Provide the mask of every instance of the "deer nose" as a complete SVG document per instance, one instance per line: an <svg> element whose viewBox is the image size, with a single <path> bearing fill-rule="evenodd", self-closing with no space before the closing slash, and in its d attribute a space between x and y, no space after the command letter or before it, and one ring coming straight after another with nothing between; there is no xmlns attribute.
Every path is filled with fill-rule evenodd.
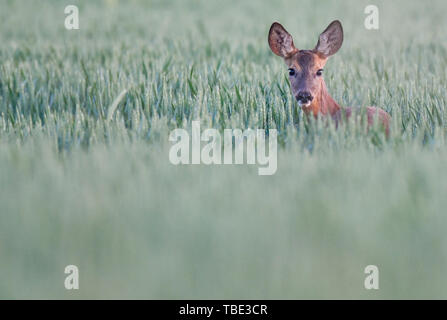
<svg viewBox="0 0 447 320"><path fill-rule="evenodd" d="M312 94L308 91L300 91L297 96L296 99L300 102L305 103L309 102L313 100L313 98Z"/></svg>

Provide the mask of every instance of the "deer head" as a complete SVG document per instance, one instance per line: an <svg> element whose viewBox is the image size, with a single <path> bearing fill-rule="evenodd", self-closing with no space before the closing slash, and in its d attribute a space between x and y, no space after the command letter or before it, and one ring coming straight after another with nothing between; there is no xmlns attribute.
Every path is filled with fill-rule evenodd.
<svg viewBox="0 0 447 320"><path fill-rule="evenodd" d="M317 44L313 50L300 50L295 47L292 37L285 29L282 25L276 22L272 24L269 33L268 40L271 50L278 56L283 57L288 69L290 83L292 93L304 111L313 111L316 116L320 112L324 114L327 112L333 113L338 111L339 107L327 92L323 77L323 70L328 58L339 50L343 41L343 30L340 21L333 21L320 35Z"/></svg>

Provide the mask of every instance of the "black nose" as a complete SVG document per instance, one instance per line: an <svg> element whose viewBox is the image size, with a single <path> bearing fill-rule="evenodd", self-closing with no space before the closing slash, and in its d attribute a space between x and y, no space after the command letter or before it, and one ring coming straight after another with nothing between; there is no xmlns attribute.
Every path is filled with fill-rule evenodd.
<svg viewBox="0 0 447 320"><path fill-rule="evenodd" d="M313 97L309 91L300 91L297 96L297 100L303 103L306 103L313 100Z"/></svg>

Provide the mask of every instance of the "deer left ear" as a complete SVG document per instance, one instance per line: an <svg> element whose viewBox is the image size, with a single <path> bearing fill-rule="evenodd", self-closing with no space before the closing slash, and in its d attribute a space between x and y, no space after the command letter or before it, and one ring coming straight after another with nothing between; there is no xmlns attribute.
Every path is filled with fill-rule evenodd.
<svg viewBox="0 0 447 320"><path fill-rule="evenodd" d="M329 26L320 34L318 42L314 50L320 53L326 57L328 57L334 54L339 50L342 45L343 41L343 30L340 21L336 20L331 22Z"/></svg>
<svg viewBox="0 0 447 320"><path fill-rule="evenodd" d="M294 45L292 37L281 24L276 22L271 25L268 37L268 42L272 52L281 57L286 58L298 51L298 50Z"/></svg>

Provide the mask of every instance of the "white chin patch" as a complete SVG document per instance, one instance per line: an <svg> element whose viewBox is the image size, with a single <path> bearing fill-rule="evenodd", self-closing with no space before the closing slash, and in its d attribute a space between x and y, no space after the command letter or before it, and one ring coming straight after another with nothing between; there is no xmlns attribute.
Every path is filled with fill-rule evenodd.
<svg viewBox="0 0 447 320"><path fill-rule="evenodd" d="M309 107L311 103L310 101L309 101L305 103L304 103L300 101L298 101L298 105L301 107Z"/></svg>

